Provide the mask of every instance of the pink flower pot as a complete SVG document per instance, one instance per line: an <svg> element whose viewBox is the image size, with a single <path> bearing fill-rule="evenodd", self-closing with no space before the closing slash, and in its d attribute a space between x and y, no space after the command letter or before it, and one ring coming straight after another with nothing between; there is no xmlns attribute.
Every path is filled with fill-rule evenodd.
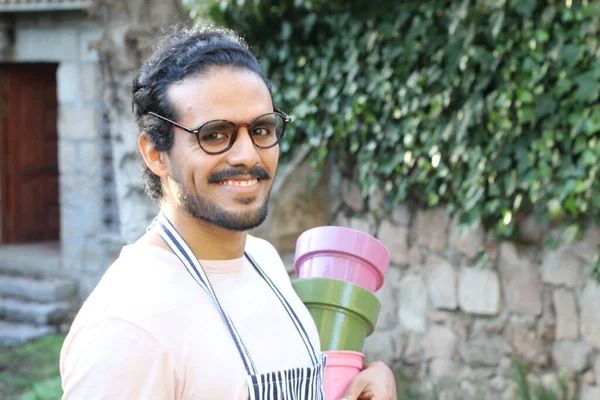
<svg viewBox="0 0 600 400"><path fill-rule="evenodd" d="M351 381L362 369L364 357L363 353L352 351L325 351L327 358L324 376L324 382L325 400L340 400L348 388Z"/></svg>
<svg viewBox="0 0 600 400"><path fill-rule="evenodd" d="M295 269L299 278L321 277L339 279L359 285L372 292L378 291L383 284L385 275L389 266L390 254L386 247L377 239L363 232L350 228L335 226L323 226L308 230L301 234L296 243L295 262Z"/></svg>

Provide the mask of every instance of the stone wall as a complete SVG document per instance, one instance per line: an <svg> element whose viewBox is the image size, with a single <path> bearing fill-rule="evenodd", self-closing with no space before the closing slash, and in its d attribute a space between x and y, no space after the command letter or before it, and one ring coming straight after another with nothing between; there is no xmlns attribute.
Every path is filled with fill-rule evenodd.
<svg viewBox="0 0 600 400"><path fill-rule="evenodd" d="M533 379L550 385L556 385L555 372L564 367L573 391L577 390L585 400L600 399L600 312L595 310L600 302L600 287L590 277L589 266L596 256L600 242L600 228L597 224L589 228L582 239L554 250L543 247L542 238L546 232L558 233L530 218L522 223L521 233L528 244L519 245L494 239L478 224L465 229L442 210L422 210L403 204L384 212L380 196L374 196L367 202L362 201L357 188L349 182L344 182L329 206L331 224L352 227L375 235L389 248L392 260L384 287L377 293L383 305L376 330L364 345L367 359L380 359L411 374L420 382L448 387L449 381L456 399L480 398L491 399L513 399L511 359L516 356L527 362ZM292 277L293 253L289 252L283 257Z"/></svg>

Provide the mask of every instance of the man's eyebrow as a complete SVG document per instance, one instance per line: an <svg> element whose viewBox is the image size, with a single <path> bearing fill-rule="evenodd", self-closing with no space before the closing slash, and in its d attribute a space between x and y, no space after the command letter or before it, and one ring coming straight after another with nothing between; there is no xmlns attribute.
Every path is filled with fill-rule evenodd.
<svg viewBox="0 0 600 400"><path fill-rule="evenodd" d="M216 119L218 120L209 120L199 125L195 128L193 129L198 129L204 125L208 123L210 123L210 127L213 128L224 128L233 126L226 120L220 119Z"/></svg>

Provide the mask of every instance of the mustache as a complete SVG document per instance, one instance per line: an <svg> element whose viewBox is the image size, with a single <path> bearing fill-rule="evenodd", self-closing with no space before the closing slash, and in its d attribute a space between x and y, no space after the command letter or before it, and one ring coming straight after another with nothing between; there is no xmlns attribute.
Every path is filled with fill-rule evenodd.
<svg viewBox="0 0 600 400"><path fill-rule="evenodd" d="M238 178L243 176L245 177L249 176L253 178L269 180L272 179L271 175L263 168L258 166L254 166L248 170L238 169L233 168L216 172L210 175L208 179L208 183L215 183L219 181L231 178Z"/></svg>

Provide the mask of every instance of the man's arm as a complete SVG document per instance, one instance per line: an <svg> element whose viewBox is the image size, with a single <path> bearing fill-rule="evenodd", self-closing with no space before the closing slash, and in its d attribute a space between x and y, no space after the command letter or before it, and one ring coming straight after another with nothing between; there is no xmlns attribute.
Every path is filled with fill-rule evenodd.
<svg viewBox="0 0 600 400"><path fill-rule="evenodd" d="M171 399L175 399L178 385L178 378L172 361L167 351L157 340L144 330L130 322L118 319L106 319L77 333L72 340L67 339L62 349L60 367L64 394L63 400Z"/></svg>

